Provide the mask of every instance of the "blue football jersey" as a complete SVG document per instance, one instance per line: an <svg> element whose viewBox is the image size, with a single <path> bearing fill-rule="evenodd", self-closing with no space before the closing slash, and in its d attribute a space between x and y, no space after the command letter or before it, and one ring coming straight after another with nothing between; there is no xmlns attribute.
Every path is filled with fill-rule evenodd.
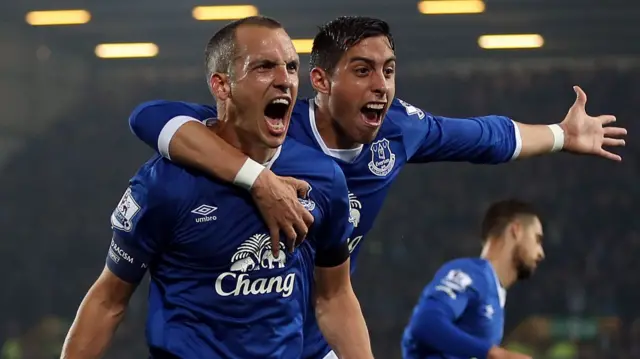
<svg viewBox="0 0 640 359"><path fill-rule="evenodd" d="M347 260L347 239L352 229L349 219L348 193L343 173L337 165L319 152L288 138L270 162L270 168L279 175L296 177L307 181L312 187L308 197L300 201L315 219L307 240L291 254L281 242L278 257L272 254L269 233L248 192L231 185L217 181L198 172L183 168L159 156L150 160L137 172L111 217L114 234L107 258L108 268L123 280L136 284L149 270L151 281L148 301L147 338L152 358L299 358L302 353L303 337L302 332L305 316L314 312L309 309L315 264L322 255L342 250Z"/></svg>
<svg viewBox="0 0 640 359"><path fill-rule="evenodd" d="M429 114L399 99L394 100L374 141L352 151L341 150L337 151L328 148L318 133L315 117L315 105L313 99L305 99L296 101L287 135L308 146L319 149L332 158L344 172L349 190L350 220L354 227L353 232L348 241L351 254L351 271L355 271L362 242L374 223L393 181L406 163L421 163L439 161L466 161L476 163L498 163L507 162L519 154L520 144L516 126L510 119L500 116L490 116L464 119L446 118ZM218 117L215 107L189 103L158 100L145 103L137 107L129 118L129 124L134 134L164 156L168 156L168 145L172 135L186 121L194 120L201 121ZM307 324L308 328L305 332L305 358L321 359L329 350L316 324L314 316ZM351 152L349 159L340 155Z"/></svg>
<svg viewBox="0 0 640 359"><path fill-rule="evenodd" d="M503 337L504 319L504 310L506 298L506 292L501 286L491 263L481 258L461 258L446 263L438 270L433 279L424 289L402 338L403 359L433 359L437 358L458 359L469 359L470 356L462 356L440 350L429 343L425 343L417 334L421 329L428 333L433 333L438 331L429 310L439 310L445 314L453 325L476 340L485 345L480 345L483 357L492 345L499 345ZM451 347L463 351L468 348L461 348L463 341L453 341ZM438 345L443 345L442 341L435 337L430 340Z"/></svg>

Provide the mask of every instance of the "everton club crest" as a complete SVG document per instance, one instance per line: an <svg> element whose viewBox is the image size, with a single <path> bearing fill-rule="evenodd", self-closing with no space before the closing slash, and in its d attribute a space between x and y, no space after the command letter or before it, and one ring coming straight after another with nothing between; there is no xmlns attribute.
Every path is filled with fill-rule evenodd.
<svg viewBox="0 0 640 359"><path fill-rule="evenodd" d="M383 139L372 143L370 148L372 156L372 158L368 165L369 168L372 173L377 176L385 176L389 174L392 170L394 166L395 162L395 154L391 153L390 143L387 139Z"/></svg>

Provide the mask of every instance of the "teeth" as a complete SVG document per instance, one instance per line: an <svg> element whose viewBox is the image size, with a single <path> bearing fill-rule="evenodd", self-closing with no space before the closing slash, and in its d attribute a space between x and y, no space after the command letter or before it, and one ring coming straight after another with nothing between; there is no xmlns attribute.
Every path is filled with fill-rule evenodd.
<svg viewBox="0 0 640 359"><path fill-rule="evenodd" d="M268 126L276 130L279 130L284 128L284 122L280 120L271 120L267 121L268 125L270 125Z"/></svg>
<svg viewBox="0 0 640 359"><path fill-rule="evenodd" d="M283 104L288 106L290 103L290 101L288 99L284 98L277 98L279 99L275 99L270 103L275 104Z"/></svg>
<svg viewBox="0 0 640 359"><path fill-rule="evenodd" d="M371 104L367 104L366 107L367 109L376 110L382 110L384 108L384 104L376 103L369 103Z"/></svg>

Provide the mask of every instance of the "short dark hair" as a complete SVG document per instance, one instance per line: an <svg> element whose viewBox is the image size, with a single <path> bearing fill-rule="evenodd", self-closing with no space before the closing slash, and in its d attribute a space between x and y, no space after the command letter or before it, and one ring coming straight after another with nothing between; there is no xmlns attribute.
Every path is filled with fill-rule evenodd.
<svg viewBox="0 0 640 359"><path fill-rule="evenodd" d="M392 49L395 50L395 46L389 25L383 20L374 18L359 16L341 16L321 26L317 34L314 39L310 59L310 69L318 67L330 73L334 70L336 66L344 54L352 47L356 45L361 41L367 38L379 36L386 36Z"/></svg>
<svg viewBox="0 0 640 359"><path fill-rule="evenodd" d="M539 217L537 210L530 203L515 199L510 199L493 203L486 212L481 227L481 233L483 242L489 238L499 236L504 232L508 225L518 218L525 217Z"/></svg>
<svg viewBox="0 0 640 359"><path fill-rule="evenodd" d="M236 54L236 32L239 27L243 25L265 27L275 29L282 28L281 23L272 18L261 16L251 16L231 22L219 30L210 38L205 49L205 65L208 82L211 75L216 72L232 74L232 64Z"/></svg>

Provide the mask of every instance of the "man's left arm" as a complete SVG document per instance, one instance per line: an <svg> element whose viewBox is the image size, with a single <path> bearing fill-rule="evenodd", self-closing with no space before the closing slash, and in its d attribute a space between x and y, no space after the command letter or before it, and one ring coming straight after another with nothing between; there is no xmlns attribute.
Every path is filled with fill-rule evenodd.
<svg viewBox="0 0 640 359"><path fill-rule="evenodd" d="M334 185L330 193L328 216L324 220L317 240L315 266L315 311L318 324L325 338L339 358L373 358L368 331L360 306L352 287L350 279L350 260L347 240L353 228L349 221L349 213L348 192L344 175L338 166L334 163Z"/></svg>
<svg viewBox="0 0 640 359"><path fill-rule="evenodd" d="M573 88L578 96L562 122L550 125L532 125L520 123L503 116L488 116L463 119L458 119L427 115L421 110L401 101L410 120L406 121L405 140L409 162L416 163L442 161L461 161L490 164L502 163L511 160L536 156L561 151L598 156L620 162L621 157L604 149L604 147L625 146L625 141L619 138L627 133L624 128L605 126L617 120L612 115L590 116L585 112L586 94L577 86Z"/></svg>
<svg viewBox="0 0 640 359"><path fill-rule="evenodd" d="M315 309L317 321L322 332L328 343L339 358L373 358L368 331L358 300L353 290L350 280L350 260L348 256L345 262L335 267L316 267L315 302Z"/></svg>

